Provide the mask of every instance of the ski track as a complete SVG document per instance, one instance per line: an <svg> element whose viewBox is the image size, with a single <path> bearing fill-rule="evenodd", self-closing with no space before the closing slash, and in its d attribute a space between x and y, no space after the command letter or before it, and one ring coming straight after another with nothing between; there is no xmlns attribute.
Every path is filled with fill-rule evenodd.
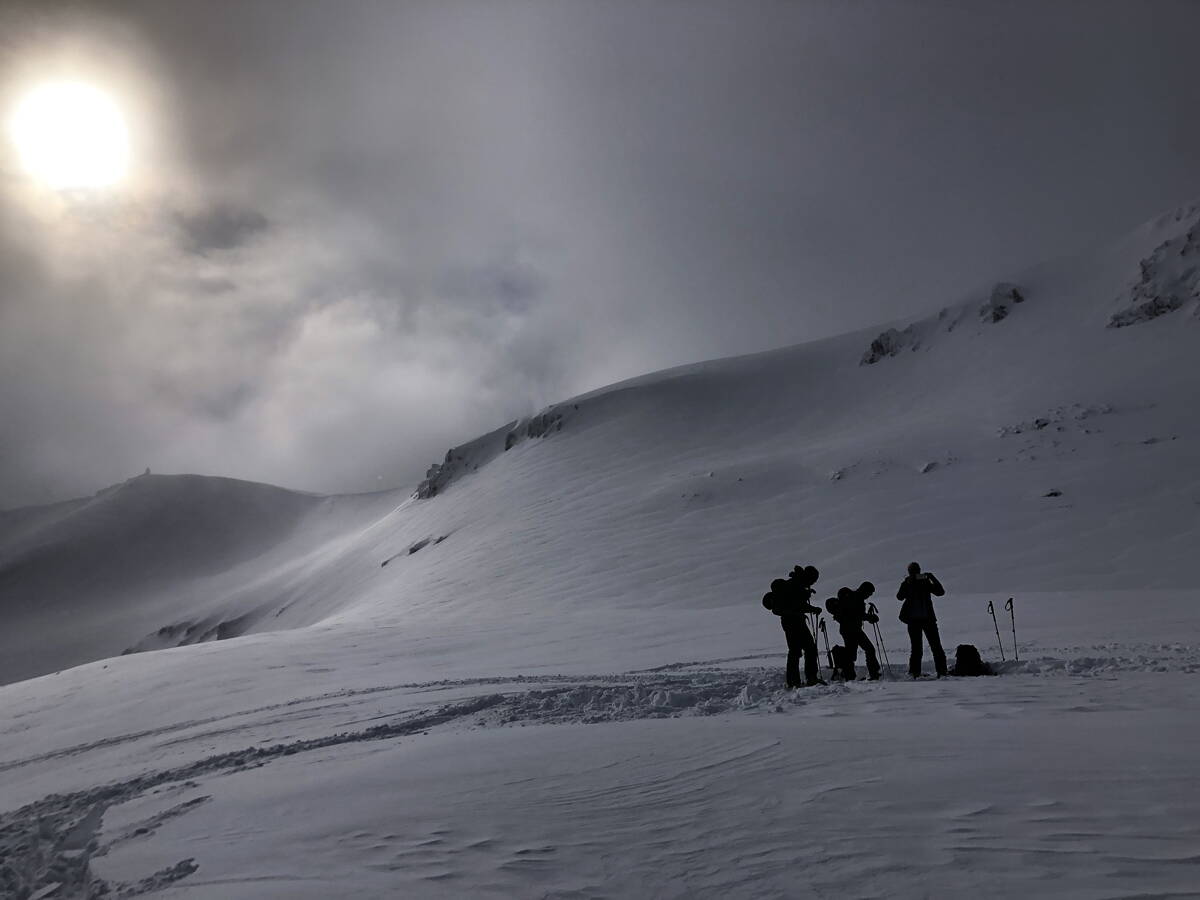
<svg viewBox="0 0 1200 900"><path fill-rule="evenodd" d="M161 747L187 743L202 737L214 737L282 723L294 723L329 710L347 709L344 701L402 692L442 692L487 685L506 686L542 684L615 684L654 675L713 667L752 660L779 659L779 651L738 656L676 662L619 674L549 674L482 677L409 682L338 690L296 698L221 715L183 721L57 749L40 754L0 762L0 774L35 763L48 762L157 737L178 735L155 745ZM1109 644L1057 648L1064 656L1039 654L1032 648L1027 650L1025 659L992 663L997 674L1068 675L1086 677L1127 672L1200 672L1200 646L1179 643ZM906 670L907 649L891 650L893 677L903 677ZM185 732L242 719L249 720L242 724L190 734ZM273 718L250 718L273 712L285 713ZM865 668L860 656L860 678ZM925 671L930 671L930 661L925 659ZM289 712L303 707L304 712Z"/></svg>
<svg viewBox="0 0 1200 900"><path fill-rule="evenodd" d="M555 674L443 679L336 691L117 736L0 764L0 772L171 735L155 746L192 743L275 725L293 726L352 709L348 702L405 691L416 698L429 692L489 690L429 708L370 715L365 721L388 720L365 728L334 732L212 754L175 766L84 790L52 795L0 816L0 896L53 896L134 896L159 889L188 876L197 868L188 858L133 883L108 884L92 874L89 861L124 843L152 835L164 821L184 815L208 801L207 795L192 798L123 829L103 844L97 837L106 809L146 794L199 788L197 779L260 767L282 758L353 743L401 739L446 729L514 727L576 723L587 724L728 713L784 713L805 707L818 716L839 716L838 697L851 692L869 692L886 702L891 681L903 678L904 667L894 661L881 682L834 683L792 692L784 691L779 667L721 667L728 663L780 655L776 653L673 663L629 672L592 675ZM1000 704L991 696L957 698L962 713L989 718L1008 715L1025 703L1037 702L1039 679L1111 677L1119 673L1200 672L1199 648L1187 644L1073 647L1083 655L1064 658L1040 655L995 664L998 674L1021 677L1029 690L1006 696ZM186 735L185 731L241 718L248 722ZM1064 712L1087 712L1095 708L1095 698L1062 708ZM1046 850L992 847L996 853L1032 853ZM1185 857L1171 862L1194 865L1200 857ZM1053 838L1069 844L1072 835L1058 832ZM264 720L251 718L265 713L280 713Z"/></svg>

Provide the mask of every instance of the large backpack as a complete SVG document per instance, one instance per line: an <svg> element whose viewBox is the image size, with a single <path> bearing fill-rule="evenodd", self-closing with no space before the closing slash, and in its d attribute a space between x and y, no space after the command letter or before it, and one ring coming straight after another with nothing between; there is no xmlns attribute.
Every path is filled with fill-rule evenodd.
<svg viewBox="0 0 1200 900"><path fill-rule="evenodd" d="M844 672L849 666L849 652L847 648L841 645L834 645L830 651L833 665L839 674Z"/></svg>
<svg viewBox="0 0 1200 900"><path fill-rule="evenodd" d="M956 649L954 665L950 672L951 675L960 676L981 676L994 674L990 666L982 660L978 650L974 645L959 645Z"/></svg>
<svg viewBox="0 0 1200 900"><path fill-rule="evenodd" d="M765 609L778 616L783 616L783 603L786 599L786 593L788 589L787 581L783 579L774 579L771 584L771 589L762 599L762 603Z"/></svg>

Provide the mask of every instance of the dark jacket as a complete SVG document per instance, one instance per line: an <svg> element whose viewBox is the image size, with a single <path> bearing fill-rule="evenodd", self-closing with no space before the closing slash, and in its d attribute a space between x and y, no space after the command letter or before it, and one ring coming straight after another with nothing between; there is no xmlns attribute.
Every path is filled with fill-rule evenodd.
<svg viewBox="0 0 1200 900"><path fill-rule="evenodd" d="M933 596L944 596L945 592L944 588L933 574L926 572L916 576L907 576L901 584L896 595L898 600L903 600L899 616L900 620L906 624L912 624L922 622L937 622L932 600Z"/></svg>

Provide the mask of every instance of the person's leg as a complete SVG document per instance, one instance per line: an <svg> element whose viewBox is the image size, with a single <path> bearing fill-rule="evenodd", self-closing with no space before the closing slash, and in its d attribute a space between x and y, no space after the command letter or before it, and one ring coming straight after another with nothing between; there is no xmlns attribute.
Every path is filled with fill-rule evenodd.
<svg viewBox="0 0 1200 900"><path fill-rule="evenodd" d="M799 656L802 651L802 644L796 635L795 630L784 627L788 650L785 674L785 681L788 688L800 687L801 683L799 668Z"/></svg>
<svg viewBox="0 0 1200 900"><path fill-rule="evenodd" d="M866 635L864 630L860 629L858 636L859 644L864 652L869 678L873 680L878 679L880 675L880 664L874 646Z"/></svg>
<svg viewBox="0 0 1200 900"><path fill-rule="evenodd" d="M929 643L934 660L937 674L944 677L947 673L947 660L940 640L940 636L936 621L930 621L924 627L925 635Z"/></svg>
<svg viewBox="0 0 1200 900"><path fill-rule="evenodd" d="M841 624L839 630L844 650L842 673L846 680L856 680L855 668L857 659L857 653L861 629L857 628L851 624Z"/></svg>
<svg viewBox="0 0 1200 900"><path fill-rule="evenodd" d="M909 674L915 677L920 676L923 647L922 646L923 640L922 627L921 623L909 623L907 627L910 640Z"/></svg>
<svg viewBox="0 0 1200 900"><path fill-rule="evenodd" d="M806 627L802 630L805 676L806 683L810 685L820 682L819 671L818 649L814 638Z"/></svg>

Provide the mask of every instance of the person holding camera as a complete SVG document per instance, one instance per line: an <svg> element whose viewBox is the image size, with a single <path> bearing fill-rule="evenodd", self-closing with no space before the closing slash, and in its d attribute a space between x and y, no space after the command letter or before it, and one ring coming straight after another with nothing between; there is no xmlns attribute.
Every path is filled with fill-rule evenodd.
<svg viewBox="0 0 1200 900"><path fill-rule="evenodd" d="M788 652L786 667L786 686L789 690L801 687L799 664L800 654L804 657L804 684L808 686L827 684L819 676L819 662L816 641L809 628L807 617L808 613L820 613L820 608L810 604L809 599L815 592L812 586L820 576L818 570L812 566L796 566L786 579L775 579L771 584L771 590L763 599L764 606L780 618L787 642Z"/></svg>
<svg viewBox="0 0 1200 900"><path fill-rule="evenodd" d="M934 660L938 678L947 675L947 665L945 653L941 643L932 596L944 596L945 590L933 573L923 572L917 561L908 565L908 576L902 581L896 596L902 603L899 615L900 621L906 625L910 639L911 649L909 664L909 673L912 678L921 678L923 639L928 641Z"/></svg>

